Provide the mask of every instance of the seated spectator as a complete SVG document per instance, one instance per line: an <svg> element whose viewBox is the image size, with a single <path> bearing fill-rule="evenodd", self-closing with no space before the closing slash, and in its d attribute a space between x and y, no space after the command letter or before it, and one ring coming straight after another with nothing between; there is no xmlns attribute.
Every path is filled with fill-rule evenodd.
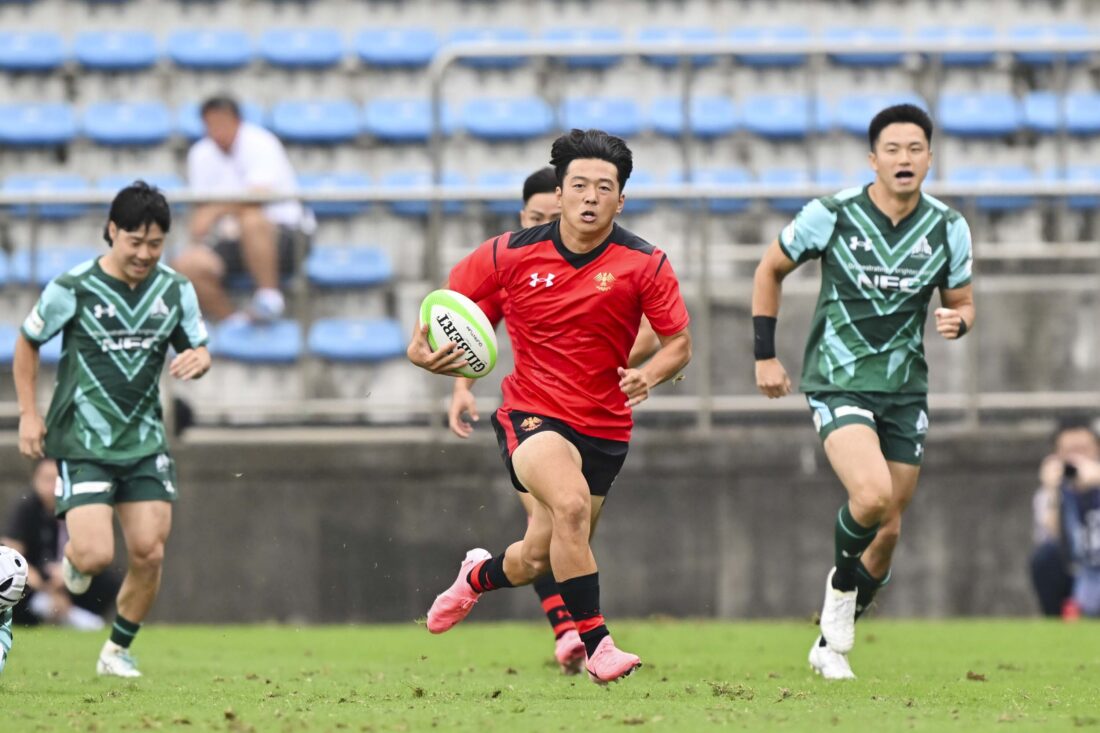
<svg viewBox="0 0 1100 733"><path fill-rule="evenodd" d="M1088 440L1083 442L1080 450L1068 455L1064 461L1061 491L1061 527L1063 540L1074 576L1072 599L1080 614L1090 617L1100 617L1100 436L1085 427L1082 432L1087 432Z"/></svg>
<svg viewBox="0 0 1100 733"><path fill-rule="evenodd" d="M1086 420L1067 420L1060 423L1053 440L1054 452L1043 460L1039 472L1040 486L1035 493L1033 501L1035 548L1031 561L1031 575L1042 613L1047 616L1075 616L1079 611L1074 574L1082 565L1088 567L1088 533L1081 534L1082 523L1090 518L1089 501L1094 499L1095 490L1100 488L1100 479L1093 480L1092 474L1100 460L1100 441ZM1098 523L1092 533L1100 535L1100 511L1091 520ZM1094 550L1100 558L1100 545Z"/></svg>
<svg viewBox="0 0 1100 733"><path fill-rule="evenodd" d="M88 591L80 596L72 596L65 588L62 578L60 553L67 539L63 523L54 517L55 491L58 481L56 462L47 459L39 462L34 469L31 492L17 500L8 512L9 522L0 542L22 553L29 565L26 596L14 609L14 624L35 625L42 623L56 623L84 630L98 630L105 626L104 616L111 611L120 585L119 576L110 570L96 577Z"/></svg>
<svg viewBox="0 0 1100 733"><path fill-rule="evenodd" d="M227 292L227 281L249 275L256 288L249 307L234 317L262 321L280 318L286 307L279 280L294 272L296 242L312 233L314 226L312 215L294 196L297 189L296 176L281 141L266 129L242 120L238 103L229 96L216 96L206 100L200 109L207 135L193 145L188 154L188 186L198 194L287 194L289 198L264 205L244 203L210 203L194 206L190 222L190 244L173 263L173 267L192 280L205 317L217 322L234 314L234 305Z"/></svg>

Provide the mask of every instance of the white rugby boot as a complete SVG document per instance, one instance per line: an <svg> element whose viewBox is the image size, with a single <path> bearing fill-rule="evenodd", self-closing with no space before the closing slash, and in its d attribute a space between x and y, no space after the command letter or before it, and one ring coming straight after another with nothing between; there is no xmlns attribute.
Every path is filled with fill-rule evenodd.
<svg viewBox="0 0 1100 733"><path fill-rule="evenodd" d="M830 648L842 654L850 652L854 644L857 590L841 591L832 587L832 579L836 571L835 566L828 574L824 601L820 621L821 632Z"/></svg>
<svg viewBox="0 0 1100 733"><path fill-rule="evenodd" d="M857 679L851 669L846 655L840 653L821 643L822 637L817 637L809 653L809 663L814 672L828 680L836 680Z"/></svg>

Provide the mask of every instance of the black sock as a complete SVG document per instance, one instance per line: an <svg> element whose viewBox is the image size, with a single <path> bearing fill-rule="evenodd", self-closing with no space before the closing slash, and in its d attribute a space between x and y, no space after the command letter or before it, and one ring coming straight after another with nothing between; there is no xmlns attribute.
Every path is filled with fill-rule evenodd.
<svg viewBox="0 0 1100 733"><path fill-rule="evenodd" d="M558 583L561 595L572 616L585 647L587 655L591 657L602 639L610 634L599 609L599 591L598 572L573 578Z"/></svg>
<svg viewBox="0 0 1100 733"><path fill-rule="evenodd" d="M473 568L467 576L467 581L472 588L479 593L500 588L508 588L514 586L504 573L504 563L505 553L501 554L483 562Z"/></svg>
<svg viewBox="0 0 1100 733"><path fill-rule="evenodd" d="M129 621L120 614L117 615L110 634L110 641L119 646L128 649L140 629L142 624Z"/></svg>
<svg viewBox="0 0 1100 733"><path fill-rule="evenodd" d="M857 600L855 617L857 620L863 615L870 605L879 589L886 585L890 579L890 571L888 570L884 578L880 580L873 577L861 562L856 570L856 580Z"/></svg>
<svg viewBox="0 0 1100 733"><path fill-rule="evenodd" d="M832 587L841 591L850 591L856 589L856 569L860 564L860 557L876 536L878 529L877 523L869 527L859 524L851 514L848 503L845 503L838 513L835 525L835 571L832 580Z"/></svg>
<svg viewBox="0 0 1100 733"><path fill-rule="evenodd" d="M556 581L551 574L547 573L534 581L533 588L539 597L543 609L557 639L570 630L576 628L573 618L565 604Z"/></svg>

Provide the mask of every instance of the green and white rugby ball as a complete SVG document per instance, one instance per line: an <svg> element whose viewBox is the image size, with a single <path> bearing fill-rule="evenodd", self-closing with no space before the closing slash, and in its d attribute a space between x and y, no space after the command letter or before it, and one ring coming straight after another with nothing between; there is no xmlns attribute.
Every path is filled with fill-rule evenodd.
<svg viewBox="0 0 1100 733"><path fill-rule="evenodd" d="M427 336L431 349L436 350L449 339L465 350L466 365L457 371L463 376L473 378L484 377L492 371L497 361L498 345L493 327L486 315L471 299L455 291L440 288L428 294L422 302L420 310L420 324L430 324Z"/></svg>

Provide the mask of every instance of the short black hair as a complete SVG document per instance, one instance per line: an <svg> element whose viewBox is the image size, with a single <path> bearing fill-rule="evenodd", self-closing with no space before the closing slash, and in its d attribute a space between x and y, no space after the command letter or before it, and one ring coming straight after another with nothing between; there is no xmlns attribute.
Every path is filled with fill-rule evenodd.
<svg viewBox="0 0 1100 733"><path fill-rule="evenodd" d="M1059 419L1052 435L1052 444L1057 442L1058 438L1064 433L1073 431L1082 430L1089 432L1096 440L1100 441L1100 434L1098 434L1091 420L1082 416L1068 416Z"/></svg>
<svg viewBox="0 0 1100 733"><path fill-rule="evenodd" d="M926 136L927 142L931 145L933 134L933 121L926 111L913 104L898 104L884 109L875 115L868 128L869 147L873 151L882 130L890 124L899 123L910 123L915 124L923 130Z"/></svg>
<svg viewBox="0 0 1100 733"><path fill-rule="evenodd" d="M205 117L209 111L223 111L231 113L237 120L241 119L240 105L235 98L227 94L219 94L207 98L202 104L200 110L200 116Z"/></svg>
<svg viewBox="0 0 1100 733"><path fill-rule="evenodd" d="M551 193L555 193L558 185L557 176L554 169L548 166L536 171L526 178L523 187L523 202L525 206L532 196L540 194Z"/></svg>
<svg viewBox="0 0 1100 733"><path fill-rule="evenodd" d="M157 188L140 179L118 192L111 204L108 217L108 222L103 235L109 246L114 246L109 234L109 223L113 222L121 230L129 232L139 231L154 223L166 234L170 231L171 217L170 208L164 194Z"/></svg>
<svg viewBox="0 0 1100 733"><path fill-rule="evenodd" d="M579 159L599 159L612 163L617 169L620 194L623 189L633 169L632 153L624 140L597 129L582 130L574 129L568 133L557 138L552 145L550 164L555 169L558 185L562 185L567 168L572 161Z"/></svg>

